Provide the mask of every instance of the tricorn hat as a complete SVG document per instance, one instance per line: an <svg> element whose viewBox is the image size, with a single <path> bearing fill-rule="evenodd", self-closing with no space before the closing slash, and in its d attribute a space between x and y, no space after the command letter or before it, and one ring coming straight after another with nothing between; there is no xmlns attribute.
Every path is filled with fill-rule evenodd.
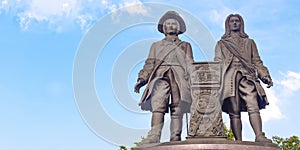
<svg viewBox="0 0 300 150"><path fill-rule="evenodd" d="M179 23L180 28L179 30L179 34L181 34L185 32L186 30L186 26L184 21L180 15L179 17L179 14L177 12L173 11L169 11L165 13L160 19L158 24L158 28L159 32L164 33L163 29L163 25L164 21L166 21L168 19L174 19L178 21Z"/></svg>

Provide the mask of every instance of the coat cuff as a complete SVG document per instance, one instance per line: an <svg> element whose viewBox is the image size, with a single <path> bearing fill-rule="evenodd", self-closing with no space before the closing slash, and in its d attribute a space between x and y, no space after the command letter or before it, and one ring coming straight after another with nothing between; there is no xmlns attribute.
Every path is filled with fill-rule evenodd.
<svg viewBox="0 0 300 150"><path fill-rule="evenodd" d="M138 79L142 79L146 81L148 79L149 75L150 74L146 71L142 70L138 73Z"/></svg>

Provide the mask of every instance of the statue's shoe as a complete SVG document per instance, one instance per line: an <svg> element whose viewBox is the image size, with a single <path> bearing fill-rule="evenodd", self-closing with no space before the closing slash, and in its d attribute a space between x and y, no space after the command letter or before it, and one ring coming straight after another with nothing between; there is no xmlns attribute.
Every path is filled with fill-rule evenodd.
<svg viewBox="0 0 300 150"><path fill-rule="evenodd" d="M143 146L145 144L160 143L160 135L148 135L147 138L145 138L142 142Z"/></svg>
<svg viewBox="0 0 300 150"><path fill-rule="evenodd" d="M267 138L263 135L258 136L256 137L255 142L266 143L272 143L272 140L271 140Z"/></svg>
<svg viewBox="0 0 300 150"><path fill-rule="evenodd" d="M172 141L181 141L181 136L174 136L169 140Z"/></svg>

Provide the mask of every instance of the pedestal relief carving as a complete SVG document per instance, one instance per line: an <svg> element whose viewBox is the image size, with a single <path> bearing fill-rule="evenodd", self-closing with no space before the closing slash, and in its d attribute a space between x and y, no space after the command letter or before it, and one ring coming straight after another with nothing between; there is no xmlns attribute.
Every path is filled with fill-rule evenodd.
<svg viewBox="0 0 300 150"><path fill-rule="evenodd" d="M190 126L188 134L190 138L195 137L224 136L222 116L221 106L219 101L219 97L218 91L220 87L221 82L221 78L220 65L218 62L199 62L193 64L193 70L191 74L191 92L193 101L191 107L191 111Z"/></svg>

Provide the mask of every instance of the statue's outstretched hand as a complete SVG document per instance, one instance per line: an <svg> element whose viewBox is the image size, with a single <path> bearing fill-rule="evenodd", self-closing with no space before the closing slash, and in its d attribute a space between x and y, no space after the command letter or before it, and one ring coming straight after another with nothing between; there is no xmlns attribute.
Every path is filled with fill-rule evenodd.
<svg viewBox="0 0 300 150"><path fill-rule="evenodd" d="M273 86L273 82L270 76L266 76L262 78L262 82L269 85L266 86L268 87L266 88L271 88L269 87Z"/></svg>
<svg viewBox="0 0 300 150"><path fill-rule="evenodd" d="M134 87L134 92L139 93L140 88L146 84L146 81L143 79L141 78L140 77Z"/></svg>

